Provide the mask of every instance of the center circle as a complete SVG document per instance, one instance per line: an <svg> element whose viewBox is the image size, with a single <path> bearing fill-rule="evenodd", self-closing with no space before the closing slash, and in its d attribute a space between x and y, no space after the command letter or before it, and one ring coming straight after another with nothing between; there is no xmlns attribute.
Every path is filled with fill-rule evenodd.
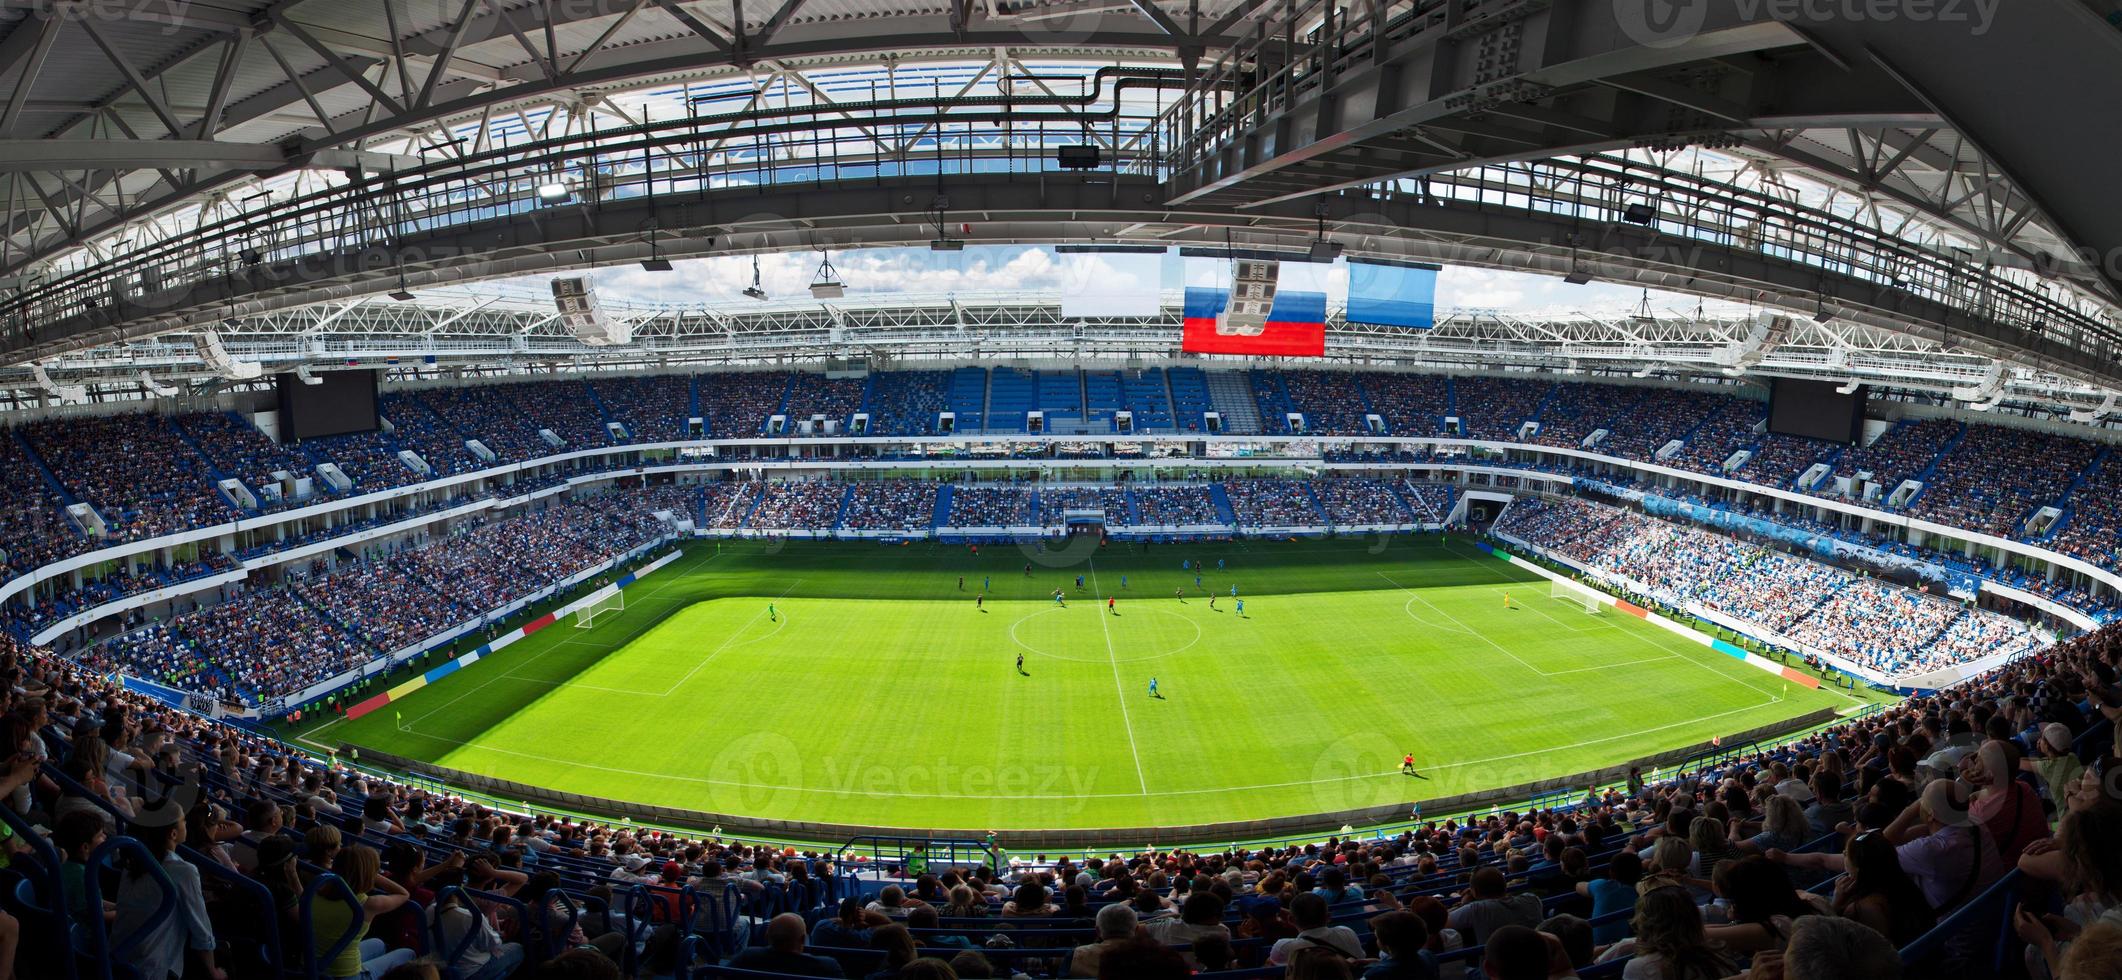
<svg viewBox="0 0 2122 980"><path fill-rule="evenodd" d="M1111 648L1098 656L1080 656L1053 652L1028 643L1020 631L1026 624L1042 617L1076 611L1081 609L1051 608L1025 615L1010 627L1010 638L1015 644L1032 654L1057 660L1087 663L1131 663L1161 659L1181 653L1199 643L1203 635L1200 626L1190 618L1171 610L1139 605L1112 617L1099 602L1092 610L1094 614L1120 621L1117 630L1110 622L1105 627L1106 637L1101 637L1098 644L1102 647L1109 637L1112 643ZM1148 614L1176 619L1193 629L1192 639L1175 647L1143 653L1131 653L1122 637L1129 627L1124 621L1129 617Z"/></svg>

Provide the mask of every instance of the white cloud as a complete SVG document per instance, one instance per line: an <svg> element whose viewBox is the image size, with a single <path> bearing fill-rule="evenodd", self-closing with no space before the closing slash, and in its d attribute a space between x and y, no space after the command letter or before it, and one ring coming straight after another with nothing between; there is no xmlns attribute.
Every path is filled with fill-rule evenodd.
<svg viewBox="0 0 2122 980"><path fill-rule="evenodd" d="M960 252L935 252L922 248L876 248L834 253L831 259L850 297L902 294L965 294L985 292L1055 293L1073 276L1115 282L1129 275L1094 256L1087 262L1072 262L1042 246L969 246ZM1533 316L1584 314L1618 315L1635 310L1644 298L1642 288L1603 281L1573 286L1556 277L1517 272L1448 266L1440 273L1436 294L1439 310L1470 309ZM753 302L741 294L752 281L752 256L724 256L677 261L672 272L652 273L631 265L598 270L594 275L601 292L612 300L731 308ZM815 277L822 255L808 251L757 256L761 286L773 300L801 300ZM1657 313L1692 312L1699 301L1693 296L1654 290L1648 296ZM1161 287L1175 290L1181 283L1181 262L1175 249L1163 263ZM1744 304L1709 301L1702 304L1710 315L1744 314ZM1346 276L1331 278L1330 298L1337 303L1345 298Z"/></svg>
<svg viewBox="0 0 2122 980"><path fill-rule="evenodd" d="M1062 265L1049 249L1024 246L970 246L959 252L940 252L911 248L869 249L833 254L831 260L849 295L938 294L989 291L1055 291L1062 285ZM595 277L600 290L615 300L723 306L751 302L741 292L752 283L752 256L726 256L675 262L672 272L653 273L631 266L599 270ZM761 254L757 258L761 288L773 299L796 299L805 296L824 256L816 252Z"/></svg>

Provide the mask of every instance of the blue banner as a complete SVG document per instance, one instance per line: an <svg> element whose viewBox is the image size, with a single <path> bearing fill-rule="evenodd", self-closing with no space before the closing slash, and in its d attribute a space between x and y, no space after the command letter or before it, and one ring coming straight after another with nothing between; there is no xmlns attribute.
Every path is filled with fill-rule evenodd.
<svg viewBox="0 0 2122 980"><path fill-rule="evenodd" d="M1346 319L1351 322L1424 329L1434 326L1434 302L1437 271L1433 269L1373 264L1351 260L1349 264L1349 286Z"/></svg>

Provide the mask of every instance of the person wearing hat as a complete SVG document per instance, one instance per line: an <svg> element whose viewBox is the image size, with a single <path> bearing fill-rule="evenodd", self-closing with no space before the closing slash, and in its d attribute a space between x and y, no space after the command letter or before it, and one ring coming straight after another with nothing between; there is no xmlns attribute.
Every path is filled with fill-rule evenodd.
<svg viewBox="0 0 2122 980"><path fill-rule="evenodd" d="M2083 774L2084 767L2072 750L2072 737L2070 729L2061 723L2050 722L2040 729L2040 737L2034 741L2035 757L2021 759L2020 766L2023 770L2036 774L2040 779L2059 816L2067 788Z"/></svg>
<svg viewBox="0 0 2122 980"><path fill-rule="evenodd" d="M187 831L185 816L191 802L196 802L197 786L195 782L140 810L129 828L153 857L152 866L129 854L121 873L115 901L117 908L111 931L112 947L133 949L130 964L143 980L163 980L176 976L206 977L210 980L225 980L226 975L214 962L216 939L205 905L199 871L175 853ZM166 898L164 880L175 893L175 911L157 924L151 920ZM188 950L193 969L185 970Z"/></svg>

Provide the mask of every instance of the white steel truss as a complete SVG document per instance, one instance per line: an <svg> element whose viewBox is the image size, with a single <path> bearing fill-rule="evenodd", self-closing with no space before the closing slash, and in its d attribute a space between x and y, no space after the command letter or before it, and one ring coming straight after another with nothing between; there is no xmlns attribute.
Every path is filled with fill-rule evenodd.
<svg viewBox="0 0 2122 980"><path fill-rule="evenodd" d="M1179 349L1179 295L1170 293L1159 316L1134 318L1063 318L1057 295L1010 293L915 295L677 307L607 301L605 311L632 324L632 344L589 348L563 330L547 296L523 284L487 285L437 293L409 303L369 297L226 322L210 333L241 371L201 356L203 334L181 333L99 347L40 362L42 380L28 366L0 369L0 406L22 408L59 402L58 388L92 401L127 401L176 390L195 395L265 386L273 373L292 370L375 369L402 378L782 364L860 363L872 369L933 366L997 359L1244 365L1247 361L1185 355ZM1896 331L1797 316L1781 342L1746 358L1744 370L1730 366L1753 325L1751 318L1645 308L1626 314L1575 313L1538 317L1475 309L1443 310L1434 329L1420 330L1348 322L1341 308L1330 309L1327 358L1284 364L1681 378L1727 383L1749 376L1784 376L1859 383L1939 402L1997 376L2008 404L2055 417L2115 405L2114 392L2024 368L1998 369L1996 360Z"/></svg>

